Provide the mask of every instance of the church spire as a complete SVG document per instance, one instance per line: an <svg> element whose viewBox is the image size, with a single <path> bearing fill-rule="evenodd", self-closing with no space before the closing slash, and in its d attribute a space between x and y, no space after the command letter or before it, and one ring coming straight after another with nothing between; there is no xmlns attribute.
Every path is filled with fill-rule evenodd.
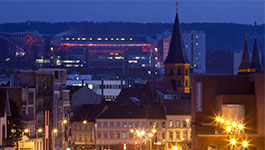
<svg viewBox="0 0 265 150"><path fill-rule="evenodd" d="M238 70L238 74L248 74L249 60L248 48L247 39L247 32L245 35L245 41L243 53L240 66L239 66Z"/></svg>
<svg viewBox="0 0 265 150"><path fill-rule="evenodd" d="M260 62L258 49L257 44L256 33L255 31L255 36L253 48L252 53L251 62L249 68L251 73L260 72L262 72L262 68Z"/></svg>
<svg viewBox="0 0 265 150"><path fill-rule="evenodd" d="M164 63L165 64L183 63L189 63L188 59L187 58L182 44L182 40L181 36L179 20L178 15L178 9L176 12L176 15L173 30L171 37L170 46L169 48L167 57Z"/></svg>
<svg viewBox="0 0 265 150"><path fill-rule="evenodd" d="M165 67L165 79L169 81L177 92L184 93L190 93L190 64L185 54L184 48L182 44L183 43L181 37L180 26L178 16L178 10L177 10L172 34L169 48L167 57L164 63Z"/></svg>

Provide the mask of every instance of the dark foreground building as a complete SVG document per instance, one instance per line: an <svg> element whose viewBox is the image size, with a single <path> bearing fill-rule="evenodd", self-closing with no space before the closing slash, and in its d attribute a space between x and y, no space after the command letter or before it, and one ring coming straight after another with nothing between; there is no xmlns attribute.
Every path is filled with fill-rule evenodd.
<svg viewBox="0 0 265 150"><path fill-rule="evenodd" d="M258 56L257 42L255 40L252 53L252 57L250 63L246 56L247 52L246 44L245 43L244 53L242 58L242 62L239 68L239 75L196 75L192 77L192 121L193 125L192 129L193 137L193 149L200 150L208 149L213 150L236 149L237 150L245 148L252 150L265 150L265 103L264 90L265 75L260 64Z"/></svg>

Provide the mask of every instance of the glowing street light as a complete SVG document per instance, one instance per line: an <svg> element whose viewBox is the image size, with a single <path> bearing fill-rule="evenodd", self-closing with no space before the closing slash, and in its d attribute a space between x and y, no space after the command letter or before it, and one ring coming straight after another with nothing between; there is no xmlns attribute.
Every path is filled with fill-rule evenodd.
<svg viewBox="0 0 265 150"><path fill-rule="evenodd" d="M173 146L172 150L179 150L179 148L177 146Z"/></svg>
<svg viewBox="0 0 265 150"><path fill-rule="evenodd" d="M229 125L226 129L227 132L230 132L231 131L231 127Z"/></svg>
<svg viewBox="0 0 265 150"><path fill-rule="evenodd" d="M147 134L150 136L148 137L153 137L153 134L151 133Z"/></svg>
<svg viewBox="0 0 265 150"><path fill-rule="evenodd" d="M239 130L243 130L243 128L244 128L242 124L241 124L238 126Z"/></svg>
<svg viewBox="0 0 265 150"><path fill-rule="evenodd" d="M186 122L189 123L191 121L188 119L186 119Z"/></svg>
<svg viewBox="0 0 265 150"><path fill-rule="evenodd" d="M248 142L247 141L243 141L243 146L245 149L248 145Z"/></svg>
<svg viewBox="0 0 265 150"><path fill-rule="evenodd" d="M222 123L224 123L224 119L222 117L220 121Z"/></svg>
<svg viewBox="0 0 265 150"><path fill-rule="evenodd" d="M230 140L231 145L233 145L233 147L236 143L236 140L234 138Z"/></svg>
<svg viewBox="0 0 265 150"><path fill-rule="evenodd" d="M67 120L65 118L63 121L63 124L67 124Z"/></svg>
<svg viewBox="0 0 265 150"><path fill-rule="evenodd" d="M221 119L218 117L216 117L216 121L219 122Z"/></svg>
<svg viewBox="0 0 265 150"><path fill-rule="evenodd" d="M132 129L130 129L130 133L133 133L135 131Z"/></svg>
<svg viewBox="0 0 265 150"><path fill-rule="evenodd" d="M87 123L87 121L85 120L82 122L85 126Z"/></svg>
<svg viewBox="0 0 265 150"><path fill-rule="evenodd" d="M141 131L140 134L142 137L145 133L145 131Z"/></svg>
<svg viewBox="0 0 265 150"><path fill-rule="evenodd" d="M25 130L24 128L24 133L27 133L25 134L29 133L30 130L27 128Z"/></svg>
<svg viewBox="0 0 265 150"><path fill-rule="evenodd" d="M57 129L53 129L53 133L55 134L59 131Z"/></svg>
<svg viewBox="0 0 265 150"><path fill-rule="evenodd" d="M157 132L156 129L152 129L152 133L156 133Z"/></svg>
<svg viewBox="0 0 265 150"><path fill-rule="evenodd" d="M228 119L226 122L226 125L230 125L230 121Z"/></svg>
<svg viewBox="0 0 265 150"><path fill-rule="evenodd" d="M232 125L234 128L238 125L234 122L233 121Z"/></svg>
<svg viewBox="0 0 265 150"><path fill-rule="evenodd" d="M38 133L42 133L43 131L42 127L41 129L40 127L37 131Z"/></svg>

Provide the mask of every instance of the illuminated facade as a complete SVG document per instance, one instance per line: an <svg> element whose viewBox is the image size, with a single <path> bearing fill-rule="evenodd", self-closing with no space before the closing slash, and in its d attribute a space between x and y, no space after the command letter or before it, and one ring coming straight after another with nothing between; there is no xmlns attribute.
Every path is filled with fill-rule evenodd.
<svg viewBox="0 0 265 150"><path fill-rule="evenodd" d="M50 48L53 52L53 60L56 66L61 66L69 68L84 67L88 69L101 70L119 70L120 72L124 72L128 69L147 68L153 67L155 66L154 47L155 41L150 38L143 36L126 36L104 35L74 35L64 35L59 37L53 41L53 47Z"/></svg>

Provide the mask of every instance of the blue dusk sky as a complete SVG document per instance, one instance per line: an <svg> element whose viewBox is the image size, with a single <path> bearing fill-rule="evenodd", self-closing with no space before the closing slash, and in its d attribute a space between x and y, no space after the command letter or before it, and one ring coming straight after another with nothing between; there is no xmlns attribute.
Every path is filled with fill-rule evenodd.
<svg viewBox="0 0 265 150"><path fill-rule="evenodd" d="M24 22L28 20L35 21L61 22L66 21L92 21L96 22L109 21L136 22L143 23L149 23L153 22L158 23L172 23L174 19L176 8L176 0L45 0L34 0L29 1L19 0L12 0L10 1L0 0L0 23L13 22ZM265 16L265 0L210 0L206 1L200 0L180 0L178 5L180 21L184 23L203 22L208 22L212 23L214 22L231 23L252 24L255 20L259 24L263 24Z"/></svg>

